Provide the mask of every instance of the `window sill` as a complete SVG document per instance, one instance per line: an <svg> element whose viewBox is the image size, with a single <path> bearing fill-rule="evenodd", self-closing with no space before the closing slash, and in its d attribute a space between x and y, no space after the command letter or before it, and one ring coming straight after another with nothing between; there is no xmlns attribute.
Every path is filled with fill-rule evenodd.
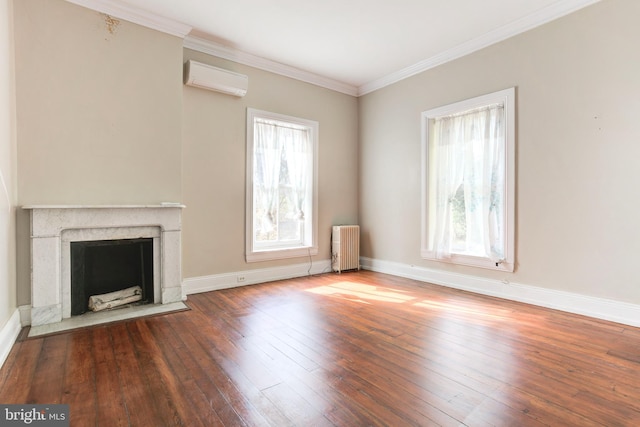
<svg viewBox="0 0 640 427"><path fill-rule="evenodd" d="M476 267L499 271L514 272L514 262L509 260L497 264L493 261L487 258L465 255L459 255L453 254L448 258L436 258L434 253L429 251L422 252L422 258L432 261L443 262L453 264Z"/></svg>
<svg viewBox="0 0 640 427"><path fill-rule="evenodd" d="M250 252L246 254L246 262L257 262L291 258L308 257L313 256L318 254L318 250L317 246L308 246L306 247L299 247L287 249L277 249L257 251Z"/></svg>

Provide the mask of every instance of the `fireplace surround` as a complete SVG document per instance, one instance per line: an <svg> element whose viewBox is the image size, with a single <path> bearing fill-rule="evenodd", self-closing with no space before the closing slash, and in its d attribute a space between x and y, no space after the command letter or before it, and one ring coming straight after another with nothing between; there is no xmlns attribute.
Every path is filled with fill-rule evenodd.
<svg viewBox="0 0 640 427"><path fill-rule="evenodd" d="M147 238L153 240L153 291L155 304L171 304L186 299L182 286L181 263L181 211L184 205L168 203L157 205L119 205L97 206L69 205L32 205L22 207L30 211L31 241L31 327L59 323L71 317L71 243L92 241Z"/></svg>

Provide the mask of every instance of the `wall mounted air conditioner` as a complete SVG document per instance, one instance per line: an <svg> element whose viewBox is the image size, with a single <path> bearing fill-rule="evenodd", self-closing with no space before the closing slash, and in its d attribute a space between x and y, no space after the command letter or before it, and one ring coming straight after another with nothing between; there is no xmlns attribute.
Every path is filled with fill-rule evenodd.
<svg viewBox="0 0 640 427"><path fill-rule="evenodd" d="M246 94L248 86L248 76L223 69L191 60L189 60L185 63L184 70L184 84L191 86L202 88L242 97Z"/></svg>

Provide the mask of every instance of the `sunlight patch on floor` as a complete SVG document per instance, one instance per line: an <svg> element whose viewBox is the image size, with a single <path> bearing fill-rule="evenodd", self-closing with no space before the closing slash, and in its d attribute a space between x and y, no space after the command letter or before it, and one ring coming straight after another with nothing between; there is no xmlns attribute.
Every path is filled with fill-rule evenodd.
<svg viewBox="0 0 640 427"><path fill-rule="evenodd" d="M440 301L428 300L424 300L414 304L415 306L420 307L427 308L431 310L436 310L459 314L476 316L480 316L494 320L505 320L505 310L494 310L494 312L483 307L472 307L463 305L459 302L451 303Z"/></svg>
<svg viewBox="0 0 640 427"><path fill-rule="evenodd" d="M417 299L403 291L360 283L344 281L328 285L322 286L309 289L308 291L317 294L322 295L339 297L364 303L368 303L367 300L374 301L378 301L396 303L404 303Z"/></svg>
<svg viewBox="0 0 640 427"><path fill-rule="evenodd" d="M339 282L312 288L306 291L319 295L330 296L370 305L374 302L380 302L400 304L409 304L415 307L436 311L453 314L478 317L493 321L503 321L507 318L510 311L496 309L492 310L482 306L475 306L467 305L459 301L453 303L445 301L431 300L421 300L410 294L410 291L396 289L357 282L343 281Z"/></svg>

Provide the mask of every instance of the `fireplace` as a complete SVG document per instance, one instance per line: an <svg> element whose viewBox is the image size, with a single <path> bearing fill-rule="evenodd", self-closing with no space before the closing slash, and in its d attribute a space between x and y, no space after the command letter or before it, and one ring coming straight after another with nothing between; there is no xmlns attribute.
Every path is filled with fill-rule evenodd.
<svg viewBox="0 0 640 427"><path fill-rule="evenodd" d="M130 281L138 282L144 276L144 299L150 304L165 305L183 301L186 297L182 288L181 265L181 211L184 206L172 203L159 205L95 206L25 206L31 213L31 327L58 323L75 316L73 282L78 273L72 262L74 252L91 252L92 263L96 252L113 251L108 257L117 257L120 263L143 263L146 267L136 272L134 267L127 267L128 273L122 272L123 277L105 278L103 273L110 268L104 265L93 265L99 271L93 271L100 277L92 279L104 283L93 284L102 290L112 290L126 284L112 284L120 280L126 283ZM104 249L118 241L124 242L115 246L127 246L125 254L113 255L120 249ZM132 253L142 251L142 256L132 261L123 261Z"/></svg>
<svg viewBox="0 0 640 427"><path fill-rule="evenodd" d="M70 246L71 252L71 316L80 315L91 310L95 311L132 304L140 305L154 302L153 251L153 239L130 239L72 242ZM123 291L131 288L136 288L134 299L133 295L127 299ZM104 300L105 304L90 304L90 298L98 299ZM105 295L114 295L108 298L100 297Z"/></svg>

